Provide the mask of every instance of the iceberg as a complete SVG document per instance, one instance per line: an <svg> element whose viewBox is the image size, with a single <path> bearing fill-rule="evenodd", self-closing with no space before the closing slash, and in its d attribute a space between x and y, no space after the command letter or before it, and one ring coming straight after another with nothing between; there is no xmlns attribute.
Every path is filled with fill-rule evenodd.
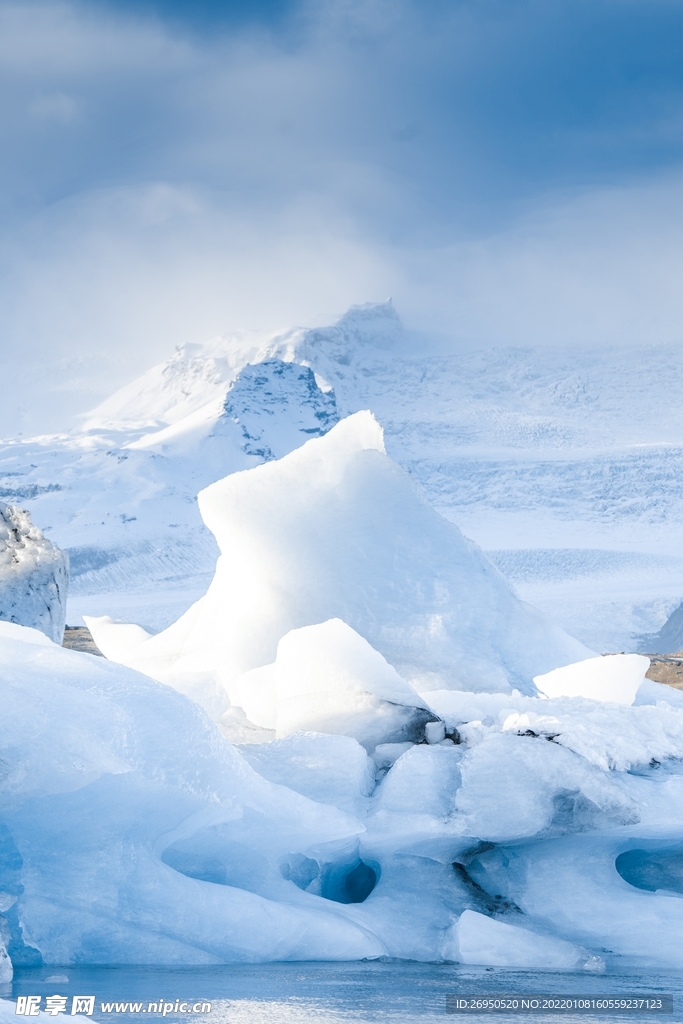
<svg viewBox="0 0 683 1024"><path fill-rule="evenodd" d="M323 436L311 440L282 458L226 477L199 493L199 510L221 549L215 574L206 595L167 630L130 646L130 628L99 616L85 619L99 647L108 658L133 667L198 698L220 718L222 694L234 705L243 699L244 675L276 663L279 642L288 633L338 618L358 634L415 690L454 689L534 693L533 676L588 657L593 653L522 601L476 545L426 503L409 476L386 455L381 427L369 411L346 417ZM266 670L249 681L264 692L270 687Z"/></svg>
<svg viewBox="0 0 683 1024"><path fill-rule="evenodd" d="M642 685L635 707L579 698L430 690L424 696L452 732L445 740L379 744L375 758L352 736L302 730L271 742L231 745L199 705L174 689L122 665L59 647L38 630L0 623L0 679L3 707L0 729L4 774L0 798L0 935L9 956L0 965L7 978L12 965L123 964L192 964L390 957L557 970L594 970L609 955L673 968L682 966L683 908L678 860L683 843L683 708L667 702L668 688ZM335 624L343 653L362 650L375 666L378 694L415 700L386 668Z"/></svg>
<svg viewBox="0 0 683 1024"><path fill-rule="evenodd" d="M5 775L0 801L0 830L4 854L0 868L0 892L13 898L3 918L9 933L8 951L14 964L125 963L193 964L276 959L350 959L384 954L384 946L366 928L350 919L340 903L308 896L281 874L280 860L295 855L345 862L352 855L363 827L353 816L263 779L219 734L204 712L182 695L126 668L36 639L34 631L15 626L0 639L0 666L4 708L0 729Z"/></svg>
<svg viewBox="0 0 683 1024"><path fill-rule="evenodd" d="M32 522L28 511L0 502L0 620L38 629L55 642L61 643L64 632L69 574L68 556L49 540Z"/></svg>

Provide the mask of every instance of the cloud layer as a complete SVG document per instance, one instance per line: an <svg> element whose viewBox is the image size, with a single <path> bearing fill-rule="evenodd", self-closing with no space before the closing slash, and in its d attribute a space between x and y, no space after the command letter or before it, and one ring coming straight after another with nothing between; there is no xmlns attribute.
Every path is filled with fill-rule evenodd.
<svg viewBox="0 0 683 1024"><path fill-rule="evenodd" d="M450 3L371 0L300 4L254 21L204 17L200 24L158 9L25 1L0 4L0 133L5 158L0 166L0 251L1 353L14 372L0 383L0 434L69 427L71 417L181 343L240 326L271 328L325 321L351 303L391 296L410 325L448 334L455 344L652 342L680 338L683 248L680 230L683 87L683 6L657 0Z"/></svg>

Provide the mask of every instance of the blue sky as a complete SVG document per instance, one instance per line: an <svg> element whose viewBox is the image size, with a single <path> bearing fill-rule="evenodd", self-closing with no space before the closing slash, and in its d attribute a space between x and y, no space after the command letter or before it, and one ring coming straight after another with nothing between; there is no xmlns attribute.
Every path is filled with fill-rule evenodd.
<svg viewBox="0 0 683 1024"><path fill-rule="evenodd" d="M0 1L0 125L3 159L0 165L0 300L5 311L0 343L6 359L20 346L31 366L5 399L4 433L10 416L25 429L52 429L179 345L238 327L272 328L327 321L349 304L392 296L407 323L452 337L453 344L612 344L677 342L681 333L683 101L683 0L473 0L390 0L257 0L247 3L156 0Z"/></svg>

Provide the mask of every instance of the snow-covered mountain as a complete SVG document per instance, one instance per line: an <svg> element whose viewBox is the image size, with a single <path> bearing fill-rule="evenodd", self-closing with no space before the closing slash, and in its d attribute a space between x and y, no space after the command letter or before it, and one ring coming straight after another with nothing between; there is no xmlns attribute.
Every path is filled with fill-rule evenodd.
<svg viewBox="0 0 683 1024"><path fill-rule="evenodd" d="M80 613L117 613L157 629L165 626L206 589L218 553L196 510L197 491L224 475L282 455L356 410L370 408L384 428L387 451L421 486L430 502L484 548L525 597L594 649L635 649L640 634L654 634L683 596L683 406L683 353L670 344L637 349L492 349L475 352L404 329L391 303L351 308L333 327L293 330L271 337L239 333L184 347L84 417L82 428L68 435L5 442L0 448L0 499L29 506L37 523L71 555L72 585L68 621L79 621Z"/></svg>

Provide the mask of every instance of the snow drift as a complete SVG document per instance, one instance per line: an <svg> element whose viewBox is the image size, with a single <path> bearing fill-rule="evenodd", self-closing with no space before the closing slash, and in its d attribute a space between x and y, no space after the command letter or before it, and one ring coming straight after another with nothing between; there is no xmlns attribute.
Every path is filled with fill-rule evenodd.
<svg viewBox="0 0 683 1024"><path fill-rule="evenodd" d="M61 643L64 632L69 574L68 556L45 537L33 524L29 512L0 502L0 619L40 630L57 643Z"/></svg>
<svg viewBox="0 0 683 1024"><path fill-rule="evenodd" d="M199 493L199 506L203 519L216 538L221 552L208 593L166 631L131 646L125 627L92 618L87 620L96 642L105 655L194 694L214 706L222 690L233 704L243 698L236 684L247 672L275 662L279 640L292 630L339 618L358 633L417 691L442 688L533 692L532 676L590 656L588 650L523 602L478 548L422 500L409 476L385 454L381 429L370 412L360 412L281 459L227 477Z"/></svg>

